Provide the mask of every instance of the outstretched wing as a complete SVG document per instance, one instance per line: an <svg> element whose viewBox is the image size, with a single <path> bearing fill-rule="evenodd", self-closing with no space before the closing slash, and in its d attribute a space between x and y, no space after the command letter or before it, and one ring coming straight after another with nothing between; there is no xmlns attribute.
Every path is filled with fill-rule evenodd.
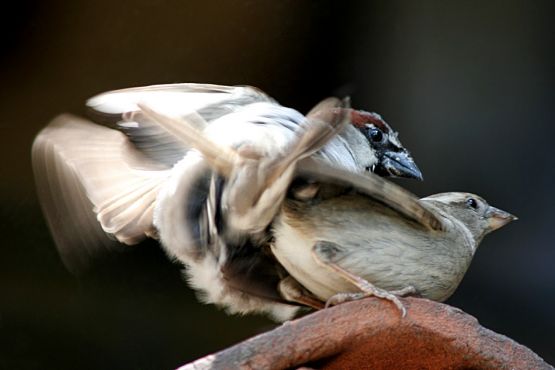
<svg viewBox="0 0 555 370"><path fill-rule="evenodd" d="M308 158L299 162L297 166L297 175L310 181L320 183L323 185L331 185L338 186L345 189L352 189L359 193L364 195L389 207L411 220L430 230L439 231L444 230L444 225L441 219L433 211L429 209L413 194L399 186L372 173L356 173L337 168L311 158Z"/></svg>
<svg viewBox="0 0 555 370"><path fill-rule="evenodd" d="M87 103L93 119L101 123L116 124L119 129L126 134L133 144L148 157L159 162L169 168L183 158L189 147L178 141L141 113L138 104L143 104L159 112L171 117L182 118L189 115L193 112L201 117L205 122L210 122L241 109L249 105L261 102L278 105L273 99L257 88L246 86L228 86L205 84L183 83L175 84L156 85L124 89L106 92L90 98Z"/></svg>
<svg viewBox="0 0 555 370"><path fill-rule="evenodd" d="M87 101L87 105L97 113L111 115L121 115L128 112L139 111L138 104L142 103L156 110L171 116L182 116L196 110L205 120L210 121L232 112L246 105L258 102L264 102L277 103L273 99L257 88L248 86L228 86L208 84L186 83L167 84L121 89L102 93L91 98Z"/></svg>
<svg viewBox="0 0 555 370"><path fill-rule="evenodd" d="M170 173L163 167L147 158L131 144L124 134L68 114L58 116L40 132L33 144L32 159L38 193L42 207L52 234L63 260L70 270L77 272L87 267L89 257L105 249L113 249L118 243L135 244L147 236L154 235L152 219L157 192Z"/></svg>
<svg viewBox="0 0 555 370"><path fill-rule="evenodd" d="M260 231L266 227L275 216L285 195L294 173L295 166L298 161L316 152L337 134L347 123L349 110L342 107L344 103L335 98L329 98L317 105L309 114L305 121L299 125L288 143L281 148L268 155L259 151L256 145L237 149L215 142L193 123L202 118L193 113L180 120L161 113L144 104L139 104L143 114L176 138L201 152L209 165L217 172L226 178L226 185L222 198L228 216L227 221L234 229L246 232Z"/></svg>

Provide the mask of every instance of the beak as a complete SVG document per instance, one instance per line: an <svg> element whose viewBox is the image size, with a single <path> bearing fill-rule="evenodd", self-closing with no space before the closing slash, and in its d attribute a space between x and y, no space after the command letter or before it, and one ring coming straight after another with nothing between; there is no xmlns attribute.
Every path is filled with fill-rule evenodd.
<svg viewBox="0 0 555 370"><path fill-rule="evenodd" d="M488 220L488 232L496 230L502 227L510 222L518 219L517 217L509 213L499 209L490 206L486 212L485 216Z"/></svg>
<svg viewBox="0 0 555 370"><path fill-rule="evenodd" d="M405 150L400 152L386 151L380 161L375 170L375 173L381 176L399 177L416 179L422 181L423 177L421 172L408 152Z"/></svg>

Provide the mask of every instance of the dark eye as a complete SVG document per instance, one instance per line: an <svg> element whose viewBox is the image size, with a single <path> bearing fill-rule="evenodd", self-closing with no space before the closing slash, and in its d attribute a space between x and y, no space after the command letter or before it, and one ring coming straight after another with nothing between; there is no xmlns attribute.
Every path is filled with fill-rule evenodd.
<svg viewBox="0 0 555 370"><path fill-rule="evenodd" d="M371 128L368 133L368 134L370 138L373 142L381 142L383 138L383 135L382 131L376 128Z"/></svg>
<svg viewBox="0 0 555 370"><path fill-rule="evenodd" d="M478 204L476 200L473 198L468 198L466 201L467 206L471 208L476 210L478 208Z"/></svg>

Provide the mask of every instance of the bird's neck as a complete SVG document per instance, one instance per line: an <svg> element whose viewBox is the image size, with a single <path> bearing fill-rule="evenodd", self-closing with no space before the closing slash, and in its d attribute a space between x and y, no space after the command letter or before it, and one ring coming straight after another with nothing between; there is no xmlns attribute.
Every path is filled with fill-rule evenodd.
<svg viewBox="0 0 555 370"><path fill-rule="evenodd" d="M316 154L317 158L322 159L330 164L352 172L363 172L373 167L377 164L378 160L367 139L357 128L349 123L339 134L332 139Z"/></svg>

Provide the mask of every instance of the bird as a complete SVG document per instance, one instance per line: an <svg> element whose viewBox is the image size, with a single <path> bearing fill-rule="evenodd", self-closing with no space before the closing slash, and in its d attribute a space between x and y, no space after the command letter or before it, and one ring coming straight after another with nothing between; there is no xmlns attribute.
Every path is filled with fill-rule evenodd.
<svg viewBox="0 0 555 370"><path fill-rule="evenodd" d="M311 197L291 195L285 199L279 214L272 225L273 240L271 250L276 259L303 288L327 306L367 296L374 296L390 300L399 308L404 316L407 312L397 296L414 295L440 302L444 301L452 295L464 276L483 237L516 219L512 214L491 206L480 196L464 192L448 192L433 195L420 199L392 183L371 174L356 174L314 163L308 168L299 164L299 177L310 179L310 183L297 186L297 191L304 193L303 187L312 187ZM325 187L333 185L333 193L326 192Z"/></svg>
<svg viewBox="0 0 555 370"><path fill-rule="evenodd" d="M101 93L89 99L87 105L92 115L102 121L111 120L119 123L118 128L124 132L132 143L145 154L159 162L172 166L183 158L189 148L174 140L141 113L138 104L143 103L152 109L174 117L183 117L195 111L210 127L206 133L214 142L235 146L248 142L258 150L268 152L283 148L300 123L305 122L305 116L291 108L285 107L256 87L248 86L231 86L191 83L182 83L129 88ZM332 164L354 171L371 171L383 176L412 178L422 180L422 174L407 150L398 139L398 135L378 113L352 109L348 125L322 149L320 155ZM349 106L350 102L347 97L342 104Z"/></svg>
<svg viewBox="0 0 555 370"><path fill-rule="evenodd" d="M485 235L517 219L514 215L490 205L480 196L464 192L445 192L420 199L401 187L372 173L358 173L331 166L327 163L309 158L296 157L286 165L295 170L287 178L288 184L282 184L289 195L282 198L280 206L270 225L272 240L268 241L271 253L286 273L275 287L278 295L286 301L300 303L319 309L323 301L327 306L368 296L375 296L393 302L405 317L407 311L398 297L410 294L441 302L451 296L460 283ZM241 170L233 169L244 165L238 152L231 156L225 153L217 154L219 148L211 152L192 142L212 164L213 169L229 180L230 184L223 192L240 192L241 183L232 180L234 176L242 176ZM324 129L309 121L296 141L301 144L304 138L318 137L313 133ZM264 168L270 158L261 156L253 160L251 155L249 165ZM146 109L153 119L163 121L164 117ZM219 206L227 210L234 206L226 204L225 194ZM228 158L214 166L215 158ZM208 140L203 146L211 146Z"/></svg>
<svg viewBox="0 0 555 370"><path fill-rule="evenodd" d="M39 199L48 224L63 261L70 270L77 273L89 266L91 258L104 250L121 250L121 244L134 245L148 237L158 239L169 257L185 265L190 284L199 291L204 301L222 306L232 313L265 312L280 320L297 310L274 289L287 273L271 254L268 241L272 238L268 228L285 196L294 168L291 164L308 156L352 172L375 172L381 175L422 179L422 175L409 153L398 140L398 135L378 114L351 109L348 100L327 98L305 116L290 108L284 107L258 89L247 86L226 86L188 83L131 88L103 93L88 100L87 104L94 118L104 126L70 114L60 115L38 134L33 144L32 159ZM167 118L187 121L208 140L205 149L218 147L227 156L240 160L241 176L235 176L235 184L215 172L204 156L179 135L196 132L179 125L160 125L160 117L152 118L154 112L163 112ZM313 136L307 135L301 143L298 129L316 124L321 129ZM260 157L266 158L264 170L257 174ZM232 212L221 205L223 197L226 204L232 199ZM254 211L250 206L264 194ZM297 152L291 156L291 150L296 147ZM253 181L258 175L263 181ZM265 186L275 180L274 186Z"/></svg>

